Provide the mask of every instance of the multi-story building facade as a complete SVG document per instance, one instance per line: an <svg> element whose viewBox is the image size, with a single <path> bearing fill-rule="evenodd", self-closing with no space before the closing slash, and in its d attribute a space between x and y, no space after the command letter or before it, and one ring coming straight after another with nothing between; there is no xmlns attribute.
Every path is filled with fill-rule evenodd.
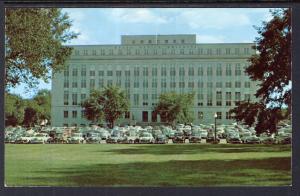
<svg viewBox="0 0 300 196"><path fill-rule="evenodd" d="M173 91L180 93L195 92L195 98L193 111L195 116L195 123L209 124L214 122L214 113L218 114L218 122L226 124L233 122L228 112L232 108L242 100L255 100L256 84L243 71L249 65L248 58L256 52L253 48L254 43L236 43L196 44L196 35L126 35L121 37L121 45L76 45L70 58L67 63L65 71L54 74L52 82L52 126L59 126L88 125L89 123L83 116L82 109L79 104L88 97L91 89L100 89L106 86L113 85L119 86L126 91L131 104L130 112L123 117L138 122L159 122L160 118L152 114L153 109L157 103L161 93Z"/></svg>

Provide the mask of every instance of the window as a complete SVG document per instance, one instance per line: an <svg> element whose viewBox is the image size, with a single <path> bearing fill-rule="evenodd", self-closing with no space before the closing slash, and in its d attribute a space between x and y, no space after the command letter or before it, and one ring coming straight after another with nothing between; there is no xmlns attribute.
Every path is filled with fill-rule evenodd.
<svg viewBox="0 0 300 196"><path fill-rule="evenodd" d="M244 97L245 99L243 100L247 101L251 101L250 96L250 94L245 94Z"/></svg>
<svg viewBox="0 0 300 196"><path fill-rule="evenodd" d="M230 48L226 48L226 53L227 55L230 54Z"/></svg>
<svg viewBox="0 0 300 196"><path fill-rule="evenodd" d="M64 76L67 77L69 76L69 70L67 66L66 69L64 71Z"/></svg>
<svg viewBox="0 0 300 196"><path fill-rule="evenodd" d="M121 77L121 75L122 71L118 70L117 72L116 70L116 75L117 77Z"/></svg>
<svg viewBox="0 0 300 196"><path fill-rule="evenodd" d="M198 88L203 88L203 82L202 81L198 81Z"/></svg>
<svg viewBox="0 0 300 196"><path fill-rule="evenodd" d="M87 80L83 79L81 81L81 88L86 88L86 81Z"/></svg>
<svg viewBox="0 0 300 196"><path fill-rule="evenodd" d="M235 67L235 74L236 76L240 76L241 74L241 65L240 64L236 64Z"/></svg>
<svg viewBox="0 0 300 196"><path fill-rule="evenodd" d="M104 76L104 71L98 71L98 75L100 76Z"/></svg>
<svg viewBox="0 0 300 196"><path fill-rule="evenodd" d="M226 76L231 76L231 64L227 64L226 67Z"/></svg>
<svg viewBox="0 0 300 196"><path fill-rule="evenodd" d="M221 64L218 64L217 66L216 75L218 76L222 76L222 69Z"/></svg>
<svg viewBox="0 0 300 196"><path fill-rule="evenodd" d="M203 119L203 112L200 112L199 110L198 115L198 119Z"/></svg>
<svg viewBox="0 0 300 196"><path fill-rule="evenodd" d="M77 95L78 94L74 93L72 95L72 105L77 105L78 104L77 99Z"/></svg>
<svg viewBox="0 0 300 196"><path fill-rule="evenodd" d="M154 79L152 81L152 88L157 88L157 81L158 80Z"/></svg>
<svg viewBox="0 0 300 196"><path fill-rule="evenodd" d="M216 94L216 105L218 106L222 106L222 92L221 91L217 91Z"/></svg>
<svg viewBox="0 0 300 196"><path fill-rule="evenodd" d="M216 82L216 88L222 88L222 82Z"/></svg>
<svg viewBox="0 0 300 196"><path fill-rule="evenodd" d="M222 112L217 112L217 119L222 119Z"/></svg>
<svg viewBox="0 0 300 196"><path fill-rule="evenodd" d="M62 112L64 113L64 118L68 118L68 111L67 111Z"/></svg>
<svg viewBox="0 0 300 196"><path fill-rule="evenodd" d="M144 80L143 83L143 88L148 88L148 80Z"/></svg>
<svg viewBox="0 0 300 196"><path fill-rule="evenodd" d="M170 88L176 88L176 82L170 82Z"/></svg>
<svg viewBox="0 0 300 196"><path fill-rule="evenodd" d="M194 82L188 82L188 88L194 88Z"/></svg>
<svg viewBox="0 0 300 196"><path fill-rule="evenodd" d="M239 48L235 48L235 54L238 55L240 54L240 49Z"/></svg>
<svg viewBox="0 0 300 196"><path fill-rule="evenodd" d="M117 86L121 87L122 83L120 79L117 79L116 83L116 87Z"/></svg>
<svg viewBox="0 0 300 196"><path fill-rule="evenodd" d="M64 105L68 105L68 101L69 97L68 91L64 91Z"/></svg>
<svg viewBox="0 0 300 196"><path fill-rule="evenodd" d="M103 79L99 79L99 83L97 84L99 84L99 88L103 88L104 86L104 80Z"/></svg>
<svg viewBox="0 0 300 196"><path fill-rule="evenodd" d="M72 71L72 76L77 76L78 75L78 71L77 68L74 68Z"/></svg>
<svg viewBox="0 0 300 196"><path fill-rule="evenodd" d="M84 55L88 55L88 50L84 50Z"/></svg>
<svg viewBox="0 0 300 196"><path fill-rule="evenodd" d="M231 82L226 82L226 88L231 88Z"/></svg>
<svg viewBox="0 0 300 196"><path fill-rule="evenodd" d="M72 88L77 88L77 83L78 82L74 81L72 83Z"/></svg>
<svg viewBox="0 0 300 196"><path fill-rule="evenodd" d="M148 94L143 94L143 106L147 106L148 104Z"/></svg>
<svg viewBox="0 0 300 196"><path fill-rule="evenodd" d="M207 49L207 55L212 55L212 49Z"/></svg>
<svg viewBox="0 0 300 196"><path fill-rule="evenodd" d="M168 40L165 40L166 45L168 42Z"/></svg>
<svg viewBox="0 0 300 196"><path fill-rule="evenodd" d="M77 111L72 111L72 116L73 118L77 118Z"/></svg>
<svg viewBox="0 0 300 196"><path fill-rule="evenodd" d="M179 88L184 88L185 86L185 82L179 82Z"/></svg>
<svg viewBox="0 0 300 196"><path fill-rule="evenodd" d="M212 93L208 93L207 96L207 106L212 106L212 102L213 96L212 98Z"/></svg>
<svg viewBox="0 0 300 196"><path fill-rule="evenodd" d="M216 53L217 55L221 55L221 49L219 47L217 50L216 48Z"/></svg>
<svg viewBox="0 0 300 196"><path fill-rule="evenodd" d="M181 42L182 43L186 42L182 39Z"/></svg>
<svg viewBox="0 0 300 196"><path fill-rule="evenodd" d="M185 75L185 71L183 67L180 67L179 70L179 76L184 76Z"/></svg>
<svg viewBox="0 0 300 196"><path fill-rule="evenodd" d="M156 113L152 111L152 119L151 117L152 122L157 122L157 114Z"/></svg>
<svg viewBox="0 0 300 196"><path fill-rule="evenodd" d="M134 83L134 88L139 88L139 82L137 78L135 78Z"/></svg>
<svg viewBox="0 0 300 196"><path fill-rule="evenodd" d="M244 54L249 54L249 48L244 48Z"/></svg>
<svg viewBox="0 0 300 196"><path fill-rule="evenodd" d="M144 40L140 40L140 43L143 44L144 42Z"/></svg>
<svg viewBox="0 0 300 196"><path fill-rule="evenodd" d="M231 106L231 92L226 92L226 106Z"/></svg>
<svg viewBox="0 0 300 196"><path fill-rule="evenodd" d="M176 74L176 72L175 67L171 67L170 70L170 76L175 76Z"/></svg>
<svg viewBox="0 0 300 196"><path fill-rule="evenodd" d="M184 54L184 49L180 49L180 54L184 55L182 54Z"/></svg>
<svg viewBox="0 0 300 196"><path fill-rule="evenodd" d="M80 55L80 51L79 50L75 50L75 54L76 56Z"/></svg>
<svg viewBox="0 0 300 196"><path fill-rule="evenodd" d="M161 76L166 76L167 74L166 67L162 67L161 70Z"/></svg>
<svg viewBox="0 0 300 196"><path fill-rule="evenodd" d="M203 76L203 67L199 67L198 70L198 76Z"/></svg>
<svg viewBox="0 0 300 196"><path fill-rule="evenodd" d="M245 88L250 88L250 82L245 82L244 85Z"/></svg>
<svg viewBox="0 0 300 196"><path fill-rule="evenodd" d="M143 70L143 76L148 76L148 67L144 67Z"/></svg>
<svg viewBox="0 0 300 196"><path fill-rule="evenodd" d="M113 76L113 71L109 70L108 72L107 70L107 76Z"/></svg>
<svg viewBox="0 0 300 196"><path fill-rule="evenodd" d="M90 88L95 88L95 79L90 79Z"/></svg>
<svg viewBox="0 0 300 196"><path fill-rule="evenodd" d="M152 94L152 102L156 102L157 100L157 94Z"/></svg>
<svg viewBox="0 0 300 196"><path fill-rule="evenodd" d="M166 88L167 86L166 79L164 78L162 78L161 83L161 88Z"/></svg>
<svg viewBox="0 0 300 196"><path fill-rule="evenodd" d="M208 82L207 85L208 88L213 88L213 83L212 82Z"/></svg>
<svg viewBox="0 0 300 196"><path fill-rule="evenodd" d="M235 88L241 88L241 83L242 82L239 81L235 82Z"/></svg>
<svg viewBox="0 0 300 196"><path fill-rule="evenodd" d="M86 98L86 94L81 94L81 102L83 102Z"/></svg>
<svg viewBox="0 0 300 196"><path fill-rule="evenodd" d="M90 76L95 76L95 70L90 70Z"/></svg>
<svg viewBox="0 0 300 196"><path fill-rule="evenodd" d="M130 119L130 112L125 112L125 119Z"/></svg>
<svg viewBox="0 0 300 196"><path fill-rule="evenodd" d="M188 72L189 77L190 76L194 76L194 68L193 67L189 67Z"/></svg>
<svg viewBox="0 0 300 196"><path fill-rule="evenodd" d="M152 42L152 40L148 40L148 43L151 44Z"/></svg>
<svg viewBox="0 0 300 196"><path fill-rule="evenodd" d="M64 80L64 88L69 88L69 81L66 77Z"/></svg>
<svg viewBox="0 0 300 196"><path fill-rule="evenodd" d="M132 40L132 44L135 44L135 40Z"/></svg>
<svg viewBox="0 0 300 196"><path fill-rule="evenodd" d="M130 80L126 80L125 83L125 88L130 88Z"/></svg>
<svg viewBox="0 0 300 196"><path fill-rule="evenodd" d="M152 76L157 76L157 69L158 68L154 67L152 69Z"/></svg>
<svg viewBox="0 0 300 196"><path fill-rule="evenodd" d="M238 105L240 104L241 97L241 93L239 92L235 92L235 104Z"/></svg>
<svg viewBox="0 0 300 196"><path fill-rule="evenodd" d="M81 76L86 76L86 69L87 68L83 67L81 69Z"/></svg>
<svg viewBox="0 0 300 196"><path fill-rule="evenodd" d="M139 67L134 67L134 76L139 76Z"/></svg>
<svg viewBox="0 0 300 196"><path fill-rule="evenodd" d="M108 88L109 87L113 85L113 80L108 80L107 83Z"/></svg>
<svg viewBox="0 0 300 196"><path fill-rule="evenodd" d="M176 40L173 40L173 43L176 43Z"/></svg>
<svg viewBox="0 0 300 196"><path fill-rule="evenodd" d="M208 76L212 76L213 70L212 72L212 67L210 66L208 67L207 68L207 74Z"/></svg>
<svg viewBox="0 0 300 196"><path fill-rule="evenodd" d="M125 72L125 77L129 77L130 76L130 72L131 71L127 70Z"/></svg>
<svg viewBox="0 0 300 196"><path fill-rule="evenodd" d="M139 105L139 94L134 94L134 105L137 106Z"/></svg>

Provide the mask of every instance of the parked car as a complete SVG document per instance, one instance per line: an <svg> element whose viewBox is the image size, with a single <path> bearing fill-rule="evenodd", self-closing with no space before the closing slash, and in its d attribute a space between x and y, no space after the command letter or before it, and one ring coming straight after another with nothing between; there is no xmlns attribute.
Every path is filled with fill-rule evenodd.
<svg viewBox="0 0 300 196"><path fill-rule="evenodd" d="M189 139L189 143L201 143L201 135L200 131L196 132L192 132L190 138Z"/></svg>
<svg viewBox="0 0 300 196"><path fill-rule="evenodd" d="M108 136L110 137L106 139L106 143L110 143L114 144L119 143L126 143L126 138L123 134L122 132L115 130L113 130L111 136Z"/></svg>
<svg viewBox="0 0 300 196"><path fill-rule="evenodd" d="M156 136L155 139L155 143L158 144L164 144L168 143L168 139L169 140L164 134L160 134Z"/></svg>
<svg viewBox="0 0 300 196"><path fill-rule="evenodd" d="M175 133L173 140L172 138L173 143L185 143L185 137L183 132L179 131L178 131L176 132Z"/></svg>
<svg viewBox="0 0 300 196"><path fill-rule="evenodd" d="M263 144L275 144L275 139L271 137L260 137L260 142Z"/></svg>
<svg viewBox="0 0 300 196"><path fill-rule="evenodd" d="M31 144L43 144L48 143L48 142L50 138L50 137L48 134L44 133L39 133L35 135L34 136L30 141Z"/></svg>
<svg viewBox="0 0 300 196"><path fill-rule="evenodd" d="M70 135L72 136L67 139L67 143L72 144L79 144L84 142L84 137L83 139L82 133L73 133Z"/></svg>
<svg viewBox="0 0 300 196"><path fill-rule="evenodd" d="M96 143L100 143L101 139L100 134L95 132L89 132L91 133L87 133L86 138L86 143L91 144Z"/></svg>
<svg viewBox="0 0 300 196"><path fill-rule="evenodd" d="M136 131L135 130L131 130L127 132L125 137L126 143L133 144L133 143L137 143L139 142L139 138Z"/></svg>
<svg viewBox="0 0 300 196"><path fill-rule="evenodd" d="M213 132L209 132L207 136L206 143L219 143L220 141L220 140L217 136L215 139L215 136Z"/></svg>
<svg viewBox="0 0 300 196"><path fill-rule="evenodd" d="M139 138L138 142L141 143L145 143L149 144L150 143L154 143L154 139L151 133L146 132L142 132L139 137Z"/></svg>
<svg viewBox="0 0 300 196"><path fill-rule="evenodd" d="M226 137L226 142L232 144L238 144L242 143L241 139L238 137L228 137L227 139Z"/></svg>
<svg viewBox="0 0 300 196"><path fill-rule="evenodd" d="M291 140L292 140L291 136L277 136L275 140L275 143L280 144L291 144Z"/></svg>
<svg viewBox="0 0 300 196"><path fill-rule="evenodd" d="M16 137L15 143L18 144L29 144L30 143L32 138L33 138L33 135L31 134L23 134L23 135L18 137L17 139Z"/></svg>
<svg viewBox="0 0 300 196"><path fill-rule="evenodd" d="M242 143L249 144L260 144L260 139L256 136L249 136L244 138L244 142Z"/></svg>

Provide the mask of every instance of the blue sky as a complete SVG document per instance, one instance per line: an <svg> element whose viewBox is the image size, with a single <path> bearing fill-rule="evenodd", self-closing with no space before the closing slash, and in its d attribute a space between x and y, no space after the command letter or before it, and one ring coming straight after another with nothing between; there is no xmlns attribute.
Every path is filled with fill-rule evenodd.
<svg viewBox="0 0 300 196"><path fill-rule="evenodd" d="M197 43L225 43L248 42L253 42L258 35L257 32L253 26L261 26L263 21L267 21L271 19L271 15L268 8L177 8L67 8L62 11L68 13L73 22L71 30L80 34L77 39L71 41L67 44L73 45L96 44L119 44L121 35L154 34L197 34ZM40 89L51 89L51 82L45 83L41 81L40 85L35 89L26 89L24 83L11 90L12 93L18 94L25 98L30 98Z"/></svg>

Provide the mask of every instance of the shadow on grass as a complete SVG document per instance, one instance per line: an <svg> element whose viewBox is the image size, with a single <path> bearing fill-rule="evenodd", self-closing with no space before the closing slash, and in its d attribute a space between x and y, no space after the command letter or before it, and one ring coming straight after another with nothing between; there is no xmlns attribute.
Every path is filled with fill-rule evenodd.
<svg viewBox="0 0 300 196"><path fill-rule="evenodd" d="M210 161L212 160L181 161L176 160L164 162L138 162L122 164L100 164L88 165L85 167L79 167L61 168L57 169L53 168L46 171L38 171L34 172L34 177L27 177L23 179L27 185L58 186L213 186L222 185L226 186L233 185L256 185L260 186L275 185L287 185L291 184L291 171L290 158L269 158L265 159L233 160L228 161L224 160ZM48 173L52 176L42 177Z"/></svg>
<svg viewBox="0 0 300 196"><path fill-rule="evenodd" d="M179 154L197 154L206 152L229 153L233 153L256 152L280 152L291 151L291 145L254 145L236 144L232 145L224 144L212 145L194 144L190 145L180 144L178 145L145 145L141 146L139 145L131 146L130 148L114 149L109 150L104 152L109 152L119 154L149 154L156 155Z"/></svg>

